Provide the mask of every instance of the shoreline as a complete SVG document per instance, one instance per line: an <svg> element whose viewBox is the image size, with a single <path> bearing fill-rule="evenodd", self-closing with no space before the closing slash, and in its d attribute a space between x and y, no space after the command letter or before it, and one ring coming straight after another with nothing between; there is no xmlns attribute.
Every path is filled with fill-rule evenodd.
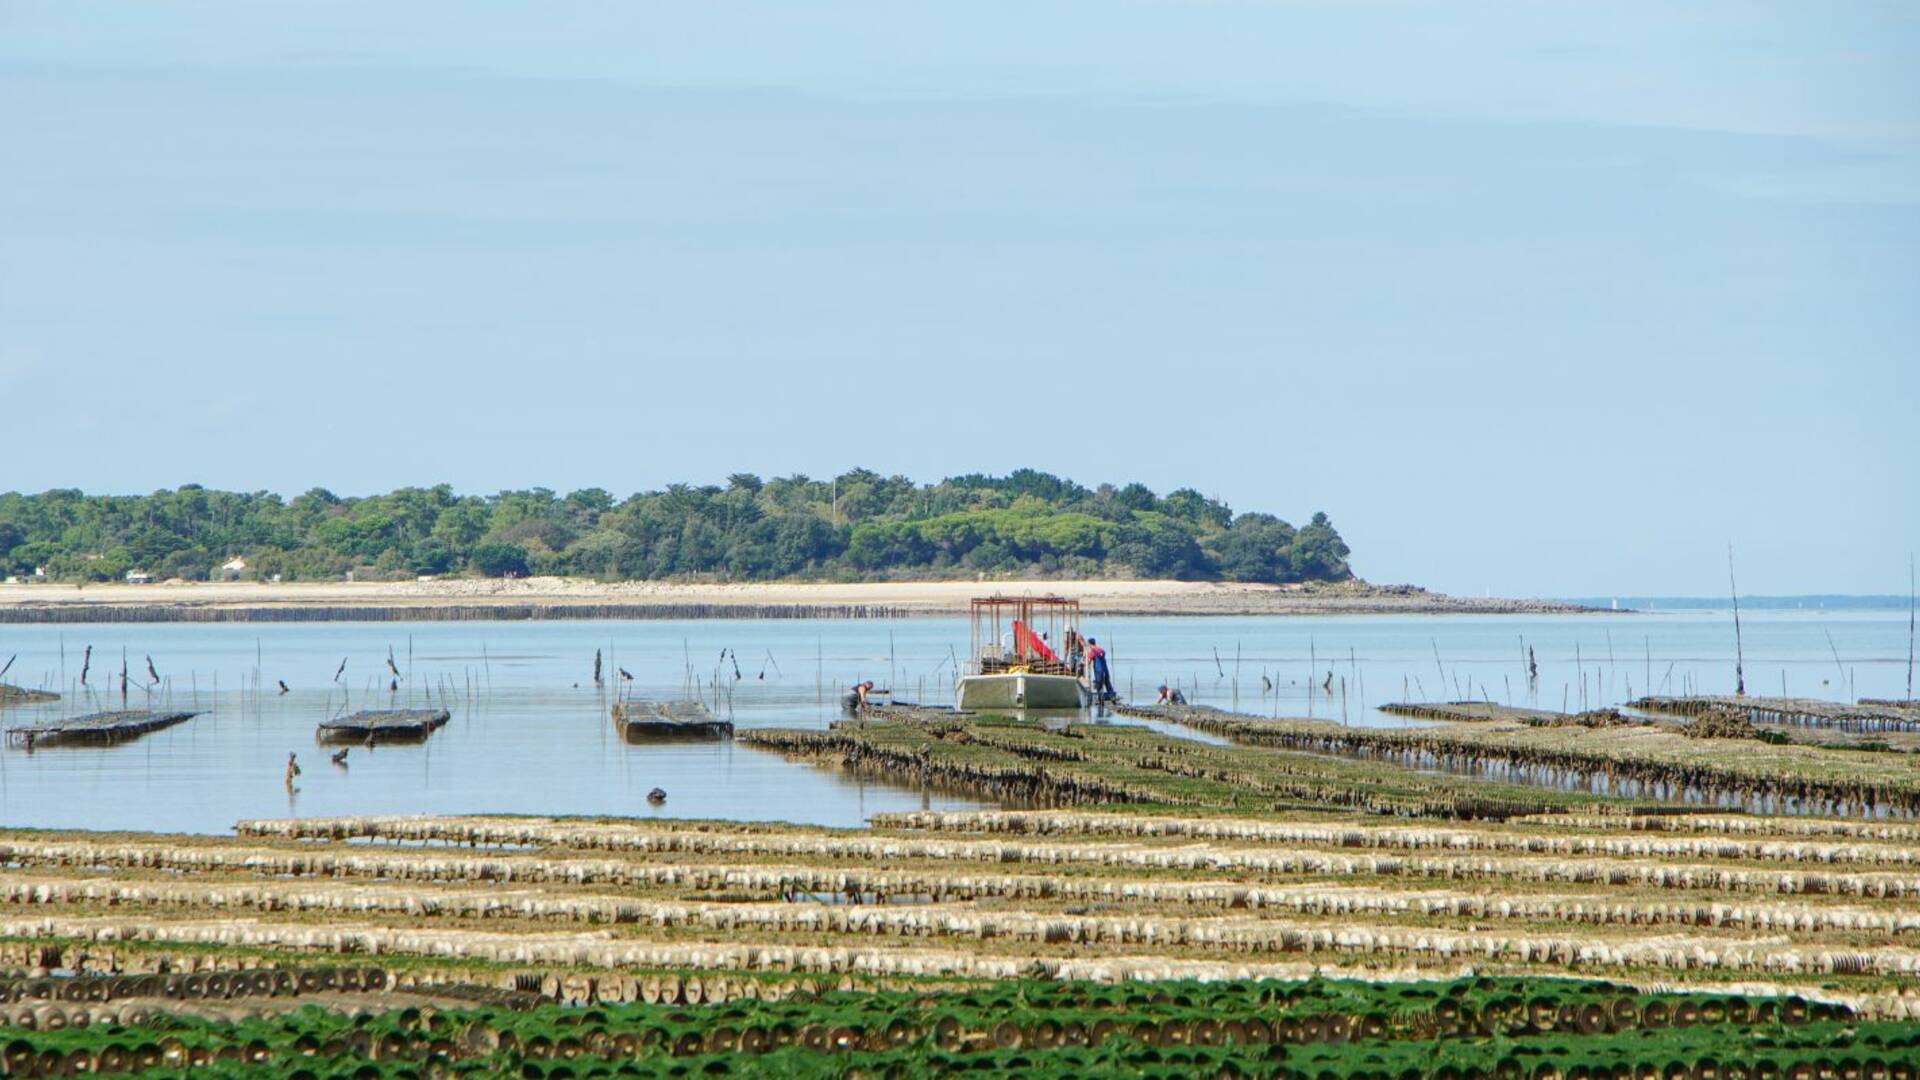
<svg viewBox="0 0 1920 1080"><path fill-rule="evenodd" d="M1374 614L1542 614L1613 613L1558 601L1455 597L1410 587L1346 583L1330 586L1285 586L1183 581L1060 581L1026 580L836 583L727 583L598 582L580 579L534 578L383 582L201 583L0 586L0 624L123 622L434 621L485 620L737 618L893 618L964 615L971 597L988 595L1060 595L1079 599L1089 614L1103 616L1224 616Z"/></svg>

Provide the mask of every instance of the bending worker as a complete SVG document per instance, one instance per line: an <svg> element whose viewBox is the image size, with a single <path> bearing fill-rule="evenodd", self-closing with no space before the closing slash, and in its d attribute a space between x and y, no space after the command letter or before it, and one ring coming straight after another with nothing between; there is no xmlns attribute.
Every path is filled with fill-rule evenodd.
<svg viewBox="0 0 1920 1080"><path fill-rule="evenodd" d="M844 711L852 713L869 706L868 695L873 689L875 685L870 679L854 685L843 695L842 702Z"/></svg>

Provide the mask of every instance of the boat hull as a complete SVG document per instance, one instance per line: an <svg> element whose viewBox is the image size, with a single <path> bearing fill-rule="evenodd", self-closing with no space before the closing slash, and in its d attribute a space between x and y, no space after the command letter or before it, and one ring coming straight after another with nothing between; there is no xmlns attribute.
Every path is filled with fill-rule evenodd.
<svg viewBox="0 0 1920 1080"><path fill-rule="evenodd" d="M963 710L1080 708L1084 703L1084 687L1077 677L1063 674L997 673L961 676L956 689L956 706Z"/></svg>

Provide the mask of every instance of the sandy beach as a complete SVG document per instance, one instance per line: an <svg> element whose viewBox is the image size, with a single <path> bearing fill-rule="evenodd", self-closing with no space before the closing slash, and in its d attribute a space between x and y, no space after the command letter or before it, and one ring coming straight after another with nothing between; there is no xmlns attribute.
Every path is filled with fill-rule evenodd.
<svg viewBox="0 0 1920 1080"><path fill-rule="evenodd" d="M497 608L503 617L656 617L672 614L751 617L760 614L887 615L963 613L970 598L987 595L1058 595L1076 598L1094 613L1175 615L1567 612L1581 609L1554 601L1454 597L1403 586L1344 585L1315 587L1172 581L1046 581L1022 580L843 583L734 583L598 582L584 579L532 578L507 580L457 579L395 582L197 583L0 586L0 622L75 621L93 616L120 621L212 618L353 618L358 610L372 617L475 618Z"/></svg>

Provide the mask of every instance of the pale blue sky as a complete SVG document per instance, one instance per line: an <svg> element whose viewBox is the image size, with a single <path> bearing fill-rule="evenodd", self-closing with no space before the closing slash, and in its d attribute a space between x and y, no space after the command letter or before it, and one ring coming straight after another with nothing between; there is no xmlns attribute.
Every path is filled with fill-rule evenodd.
<svg viewBox="0 0 1920 1080"><path fill-rule="evenodd" d="M1216 2L567 4L0 1L0 489L138 491L179 484L360 493L410 483L630 490L745 471L825 475L855 465L924 478L1035 465L1083 480L1196 486L1241 508L1334 516L1367 578L1496 593L1713 592L1731 539L1752 592L1900 591L1920 527L1920 7L1887 4Z"/></svg>

